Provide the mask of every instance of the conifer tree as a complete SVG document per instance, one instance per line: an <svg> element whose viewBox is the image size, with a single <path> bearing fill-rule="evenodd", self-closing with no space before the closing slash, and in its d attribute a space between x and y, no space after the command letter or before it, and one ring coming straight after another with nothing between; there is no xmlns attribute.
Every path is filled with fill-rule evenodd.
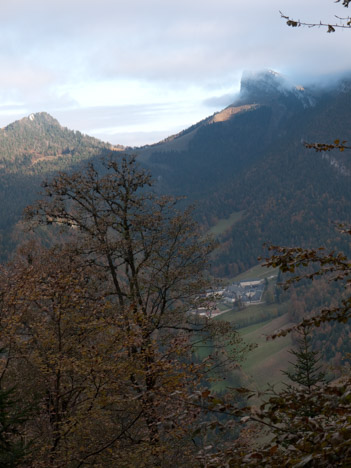
<svg viewBox="0 0 351 468"><path fill-rule="evenodd" d="M297 338L297 349L290 350L290 353L297 359L293 364L293 370L282 372L288 377L291 382L303 387L307 393L311 393L313 386L324 383L325 379L325 375L319 363L318 351L312 351L310 329L308 326L302 326L301 329L297 330L298 337Z"/></svg>

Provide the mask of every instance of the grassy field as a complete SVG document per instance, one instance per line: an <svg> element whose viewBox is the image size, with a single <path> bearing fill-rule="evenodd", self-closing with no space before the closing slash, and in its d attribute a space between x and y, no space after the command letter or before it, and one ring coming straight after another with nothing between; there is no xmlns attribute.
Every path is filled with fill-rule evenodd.
<svg viewBox="0 0 351 468"><path fill-rule="evenodd" d="M241 311L241 315L226 313L221 316L234 323L238 319L238 324L245 323L245 318L242 314L246 312L246 321L250 320L256 324L239 328L239 333L248 344L254 344L257 346L254 350L250 352L243 364L243 370L252 384L257 386L261 390L271 384L281 387L286 377L281 372L288 369L291 357L289 351L293 346L292 340L290 334L286 337L273 340L266 338L277 330L286 327L290 325L288 312L291 306L290 302L286 302L282 304L261 304L257 306L251 306L246 309ZM264 301L268 297L268 293L273 296L278 273L278 269L262 267L262 265L257 265L234 278L233 281L240 281L252 279L268 279L268 285L263 297ZM265 317L264 321L258 321L261 317Z"/></svg>
<svg viewBox="0 0 351 468"><path fill-rule="evenodd" d="M272 320L286 313L289 306L287 303L281 304L269 304L261 303L263 304L252 305L245 308L241 310L236 310L232 309L216 317L214 320L224 320L233 324L240 328L248 327L255 324L259 325L268 320Z"/></svg>
<svg viewBox="0 0 351 468"><path fill-rule="evenodd" d="M228 218L220 219L215 226L214 226L207 232L210 234L214 235L215 237L220 235L224 233L225 231L231 227L243 217L244 211L241 211L237 212L233 212Z"/></svg>
<svg viewBox="0 0 351 468"><path fill-rule="evenodd" d="M291 335L273 340L266 338L271 334L284 327L291 325L289 321L288 314L284 315L275 319L239 330L239 332L247 344L256 344L257 346L254 350L249 353L242 366L244 372L247 376L250 384L261 390L265 388L269 384L276 385L279 389L286 378L281 372L288 369L291 356L289 351L293 346Z"/></svg>
<svg viewBox="0 0 351 468"><path fill-rule="evenodd" d="M243 338L244 337L247 335L249 335L254 332L258 330L272 321L270 319L263 322L257 323L253 325L248 326L241 329L240 330L240 334Z"/></svg>
<svg viewBox="0 0 351 468"><path fill-rule="evenodd" d="M282 316L249 326L238 330L245 343L254 346L241 363L241 370L232 370L226 381L213 382L213 390L220 391L225 390L227 385L232 386L234 381L238 385L244 386L261 391L265 390L270 385L274 385L277 390L281 389L287 379L282 372L288 369L291 358L290 351L293 346L291 335L273 340L267 338L272 334L283 328L291 325L288 314ZM204 359L209 355L211 347L204 344L198 347L196 355L200 359Z"/></svg>
<svg viewBox="0 0 351 468"><path fill-rule="evenodd" d="M235 282L253 279L261 279L268 278L272 276L277 276L278 274L278 269L272 268L263 267L262 264L259 264L242 273L231 279L231 281L235 281Z"/></svg>
<svg viewBox="0 0 351 468"><path fill-rule="evenodd" d="M263 302L259 304L249 305L241 310L231 309L212 319L218 321L224 320L236 326L238 331L245 343L256 346L253 350L249 352L242 364L242 370L238 378L242 381L242 385L264 391L270 383L278 389L282 387L286 378L282 372L288 369L291 356L289 352L293 346L291 335L273 340L267 338L278 330L291 325L288 312L291 306L290 302L268 304L264 302L267 299L274 300L274 295L278 273L277 269L264 268L260 265L257 265L232 279L233 282L256 279L268 279L267 288L263 296ZM208 353L208 349L204 348L199 350L199 354L203 359ZM216 389L220 389L227 384L224 382L216 384ZM219 303L218 309L224 311L227 306ZM219 222L216 227L220 229Z"/></svg>
<svg viewBox="0 0 351 468"><path fill-rule="evenodd" d="M257 346L247 356L242 365L242 377L244 375L245 385L262 390L269 384L277 385L277 389L283 385L284 377L281 371L287 369L289 365L289 351L293 345L290 336L273 340L267 340L268 337L279 329L286 327L290 325L288 311L290 307L290 303L286 302L282 304L272 304L268 305L263 303L246 307L242 310L231 310L216 317L214 320L224 320L237 326L238 331L245 343ZM207 350L203 349L201 354L204 353L202 357L206 356Z"/></svg>
<svg viewBox="0 0 351 468"><path fill-rule="evenodd" d="M231 308L229 306L223 303L218 303L217 307L220 311L224 312L222 311L227 311Z"/></svg>
<svg viewBox="0 0 351 468"><path fill-rule="evenodd" d="M246 344L255 346L245 357L241 365L241 370L232 370L226 381L213 382L213 390L220 391L225 390L226 386L245 386L255 390L264 391L270 385L274 385L277 390L281 389L287 379L282 372L288 370L290 365L289 362L292 358L290 351L293 346L291 335L273 340L268 337L280 329L293 325L289 321L288 313L281 316L237 330ZM207 358L211 350L211 345L205 343L197 348L196 356L201 360Z"/></svg>

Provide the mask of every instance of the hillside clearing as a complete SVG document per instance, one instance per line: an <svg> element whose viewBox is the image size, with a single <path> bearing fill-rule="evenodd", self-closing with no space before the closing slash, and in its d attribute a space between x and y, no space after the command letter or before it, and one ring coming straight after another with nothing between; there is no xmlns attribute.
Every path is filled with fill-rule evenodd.
<svg viewBox="0 0 351 468"><path fill-rule="evenodd" d="M214 235L215 237L219 236L225 232L225 231L233 226L241 219L244 213L244 211L237 211L232 213L231 213L229 217L227 218L220 219L214 226L209 229L208 233Z"/></svg>

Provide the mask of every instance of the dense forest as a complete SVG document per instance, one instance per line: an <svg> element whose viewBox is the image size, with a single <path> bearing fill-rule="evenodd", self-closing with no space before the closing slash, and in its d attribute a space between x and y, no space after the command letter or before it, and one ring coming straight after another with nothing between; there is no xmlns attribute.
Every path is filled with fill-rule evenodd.
<svg viewBox="0 0 351 468"><path fill-rule="evenodd" d="M43 228L52 230L56 243L50 247L41 246L40 237L22 245L11 262L1 267L1 296L0 455L1 466L66 467L96 466L151 467L292 466L347 466L350 461L350 425L349 376L343 372L339 382L327 380L321 368L321 358L328 358L330 330L339 334L337 364L342 365L344 335L350 336L349 327L345 328L350 312L350 262L344 255L300 248L275 248L266 265L288 273L286 285L295 285L292 295L291 326L277 331L275 339L290 332L296 334L294 367L287 373L290 384L281 391L269 390L259 408L249 402L258 396L252 390L225 382L251 348L230 323L200 316L196 311L213 306L214 297L203 294L211 285L208 267L214 244L210 237L199 236L199 226L193 221L189 210L178 209L175 199L151 192L152 178L132 157L114 155L100 161L103 173L91 164L79 172L61 173L45 185L45 198L26 209L25 223L39 235ZM312 348L316 338L326 350L322 355ZM322 333L314 335L313 328L322 326ZM344 228L344 237L350 234L349 228ZM306 284L314 280L311 290Z"/></svg>
<svg viewBox="0 0 351 468"><path fill-rule="evenodd" d="M257 257L264 255L263 243L310 246L323 245L348 251L348 244L335 232L334 223L350 221L351 186L349 182L351 171L349 158L341 153L335 158L335 153L318 154L303 147L303 142L330 141L347 133L349 125L350 84L347 78L328 91L288 89L279 75L266 72L253 79L243 78L241 95L234 104L220 113L157 145L136 149L140 163L152 172L157 193L185 197L184 205L196 203L196 217L204 229L211 229L220 219L228 218L235 213L241 213L240 218L220 234L221 247L213 264L212 274L221 277L232 277L257 263ZM40 197L41 182L61 170L75 170L89 160L97 164L100 156L119 150L95 139L61 127L58 122L47 114L40 113L11 124L0 132L0 147L3 163L0 173L0 200L3 208L0 218L0 232L3 242L1 258L6 260L21 236L16 226L26 205Z"/></svg>

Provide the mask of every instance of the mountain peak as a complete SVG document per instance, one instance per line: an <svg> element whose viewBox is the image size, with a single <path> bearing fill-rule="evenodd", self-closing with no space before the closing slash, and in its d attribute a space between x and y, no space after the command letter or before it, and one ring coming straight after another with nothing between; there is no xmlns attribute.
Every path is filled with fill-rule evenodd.
<svg viewBox="0 0 351 468"><path fill-rule="evenodd" d="M243 72L241 83L241 91L253 85L257 86L261 86L263 83L265 86L269 85L275 88L280 85L281 87L285 81L285 78L280 74L273 70L267 69L256 72L247 70Z"/></svg>
<svg viewBox="0 0 351 468"><path fill-rule="evenodd" d="M21 120L33 122L35 124L45 124L61 126L57 120L49 114L45 112L41 112L37 113L33 113L31 114L27 117Z"/></svg>
<svg viewBox="0 0 351 468"><path fill-rule="evenodd" d="M12 123L0 130L0 170L11 171L17 171L19 167L28 171L45 170L49 171L59 167L64 167L90 157L111 151L111 146L95 138L84 135L78 131L74 131L62 126L56 119L46 112L33 113Z"/></svg>
<svg viewBox="0 0 351 468"><path fill-rule="evenodd" d="M246 100L255 101L259 102L268 98L273 99L280 96L294 96L300 99L305 97L305 91L303 87L293 85L282 75L272 70L265 70L257 72L244 71L241 81L240 98Z"/></svg>
<svg viewBox="0 0 351 468"><path fill-rule="evenodd" d="M40 112L38 113L33 113L28 116L14 122L5 127L5 131L10 131L16 128L26 128L30 129L50 127L54 126L61 128L61 126L59 122L49 114L45 112Z"/></svg>

